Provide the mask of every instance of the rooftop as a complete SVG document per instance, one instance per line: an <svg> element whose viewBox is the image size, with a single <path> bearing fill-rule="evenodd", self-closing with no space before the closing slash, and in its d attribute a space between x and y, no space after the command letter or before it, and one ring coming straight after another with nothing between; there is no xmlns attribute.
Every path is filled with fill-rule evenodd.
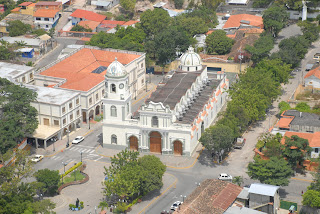
<svg viewBox="0 0 320 214"><path fill-rule="evenodd" d="M92 30L95 30L100 24L100 22L92 21L81 21L77 24L83 27L88 28Z"/></svg>
<svg viewBox="0 0 320 214"><path fill-rule="evenodd" d="M61 2L46 1L40 1L36 3L36 6L58 6L62 4Z"/></svg>
<svg viewBox="0 0 320 214"><path fill-rule="evenodd" d="M211 214L223 214L232 204L236 199L239 193L241 192L242 188L234 184L227 182L215 179L208 179L203 181L200 186L195 189L186 199L185 201L180 207L179 213L188 214L196 214L200 213Z"/></svg>
<svg viewBox="0 0 320 214"><path fill-rule="evenodd" d="M102 50L96 49L84 48L65 59L57 63L40 73L40 75L62 78L66 79L67 81L59 87L70 89L83 91L87 91L89 90L98 84L104 81L105 77L106 70L99 74L91 72L101 66L108 67L115 59L117 56L117 60L124 65L126 65L143 55L143 53L133 52L129 52L117 50Z"/></svg>
<svg viewBox="0 0 320 214"><path fill-rule="evenodd" d="M12 9L11 12L16 12L20 11L21 8L19 7L15 7L17 8Z"/></svg>
<svg viewBox="0 0 320 214"><path fill-rule="evenodd" d="M37 102L42 103L50 104L55 105L61 105L69 101L70 101L70 99L80 95L80 93L67 90L52 88L40 86L30 85L24 85L28 88L34 91L38 94L37 98Z"/></svg>
<svg viewBox="0 0 320 214"><path fill-rule="evenodd" d="M251 184L249 190L249 194L251 193L261 195L270 196L274 196L280 187L278 186L270 185L266 184L254 183L255 184Z"/></svg>
<svg viewBox="0 0 320 214"><path fill-rule="evenodd" d="M32 2L24 2L18 5L19 6L27 6L33 4Z"/></svg>
<svg viewBox="0 0 320 214"><path fill-rule="evenodd" d="M311 70L306 74L304 78L309 78L307 77L313 76L319 79L320 79L320 66L317 67Z"/></svg>
<svg viewBox="0 0 320 214"><path fill-rule="evenodd" d="M26 43L26 45L31 46L40 46L42 42L40 39L36 38L28 38L21 36L23 37L4 37L0 38L0 39L8 42L12 44L13 43L21 41Z"/></svg>
<svg viewBox="0 0 320 214"><path fill-rule="evenodd" d="M0 62L0 76L1 78L5 78L11 81L15 78L19 77L19 76L24 74L34 69L34 68L29 66L21 65L10 63L4 62Z"/></svg>
<svg viewBox="0 0 320 214"><path fill-rule="evenodd" d="M265 214L265 212L263 212L256 210L245 207L233 206L229 208L228 208L224 214Z"/></svg>
<svg viewBox="0 0 320 214"><path fill-rule="evenodd" d="M241 24L244 24L257 27L259 28L263 28L263 20L261 16L252 15L248 14L240 14L236 15L231 15L223 27L224 28L239 28Z"/></svg>
<svg viewBox="0 0 320 214"><path fill-rule="evenodd" d="M36 17L47 17L51 18L55 17L58 12L59 14L59 10L43 9L40 9L36 10L36 11L33 16Z"/></svg>
<svg viewBox="0 0 320 214"><path fill-rule="evenodd" d="M301 138L306 139L308 140L310 148L311 147L320 147L320 132L311 133L295 132L287 131L281 141L282 144L286 143L285 142L285 137L287 137L291 138L291 136L296 135Z"/></svg>
<svg viewBox="0 0 320 214"><path fill-rule="evenodd" d="M22 14L11 13L9 14L4 18L0 21L0 26L7 26L7 22L17 20L19 20L25 24L28 24L33 25L33 17L32 15Z"/></svg>
<svg viewBox="0 0 320 214"><path fill-rule="evenodd" d="M283 115L288 116L294 116L294 118L291 122L290 125L308 126L320 127L320 116L316 114L312 113L302 112L295 110L288 110L284 112Z"/></svg>
<svg viewBox="0 0 320 214"><path fill-rule="evenodd" d="M73 12L70 16L73 17L79 18L83 18L87 20L99 22L101 22L106 19L106 16L95 13L94 12L80 9L77 9L77 10Z"/></svg>

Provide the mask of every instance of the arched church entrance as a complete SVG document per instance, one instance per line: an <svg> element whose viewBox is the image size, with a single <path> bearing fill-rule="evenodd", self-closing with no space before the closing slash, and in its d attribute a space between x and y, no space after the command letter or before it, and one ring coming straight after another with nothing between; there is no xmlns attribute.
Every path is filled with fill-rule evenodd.
<svg viewBox="0 0 320 214"><path fill-rule="evenodd" d="M182 155L182 149L183 151L182 146L182 142L178 140L177 140L173 142L174 150L174 155Z"/></svg>
<svg viewBox="0 0 320 214"><path fill-rule="evenodd" d="M159 132L155 131L154 131L149 134L150 144L150 152L156 153L160 153L162 152L162 148L161 141L162 141L161 134Z"/></svg>
<svg viewBox="0 0 320 214"><path fill-rule="evenodd" d="M100 113L100 107L101 106L97 105L95 111L95 115L99 115Z"/></svg>
<svg viewBox="0 0 320 214"><path fill-rule="evenodd" d="M130 146L130 150L137 151L138 151L138 138L135 136L131 136L129 139Z"/></svg>

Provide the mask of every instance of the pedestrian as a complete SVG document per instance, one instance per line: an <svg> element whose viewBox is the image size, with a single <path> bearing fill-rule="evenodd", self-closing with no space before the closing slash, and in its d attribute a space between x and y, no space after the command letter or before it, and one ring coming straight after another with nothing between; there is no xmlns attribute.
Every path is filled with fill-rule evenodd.
<svg viewBox="0 0 320 214"><path fill-rule="evenodd" d="M305 193L302 191L301 194L302 195Z"/></svg>

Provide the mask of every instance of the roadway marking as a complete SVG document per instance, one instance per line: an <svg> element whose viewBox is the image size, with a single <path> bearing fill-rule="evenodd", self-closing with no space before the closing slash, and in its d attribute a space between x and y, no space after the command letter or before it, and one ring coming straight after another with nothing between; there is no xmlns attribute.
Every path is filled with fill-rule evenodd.
<svg viewBox="0 0 320 214"><path fill-rule="evenodd" d="M290 179L297 180L313 183L312 182L314 181L312 180L305 179L297 178L292 178Z"/></svg>
<svg viewBox="0 0 320 214"><path fill-rule="evenodd" d="M170 189L175 185L176 185L176 184L178 180L175 176L169 173L164 173L167 174L175 178L175 181L166 189L158 196L151 201L146 207L141 210L138 214L140 214L144 212L145 213L147 208L157 200Z"/></svg>
<svg viewBox="0 0 320 214"><path fill-rule="evenodd" d="M95 147L90 146L78 145L76 146L78 147L82 147L94 149Z"/></svg>
<svg viewBox="0 0 320 214"><path fill-rule="evenodd" d="M93 161L97 161L103 158L104 157L100 157L97 159Z"/></svg>

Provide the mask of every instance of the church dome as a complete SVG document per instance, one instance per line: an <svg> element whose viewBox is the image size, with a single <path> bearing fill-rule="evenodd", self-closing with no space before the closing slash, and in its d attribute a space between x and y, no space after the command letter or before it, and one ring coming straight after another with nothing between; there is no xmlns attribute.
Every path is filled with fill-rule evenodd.
<svg viewBox="0 0 320 214"><path fill-rule="evenodd" d="M127 75L126 69L118 60L117 62L117 58L115 58L115 61L114 61L108 66L106 74L107 77L117 77L115 78L123 77Z"/></svg>
<svg viewBox="0 0 320 214"><path fill-rule="evenodd" d="M190 46L188 49L188 51L181 56L180 61L180 68L185 71L196 71L201 69L202 67L202 62L201 58L198 54L194 52L194 48Z"/></svg>

